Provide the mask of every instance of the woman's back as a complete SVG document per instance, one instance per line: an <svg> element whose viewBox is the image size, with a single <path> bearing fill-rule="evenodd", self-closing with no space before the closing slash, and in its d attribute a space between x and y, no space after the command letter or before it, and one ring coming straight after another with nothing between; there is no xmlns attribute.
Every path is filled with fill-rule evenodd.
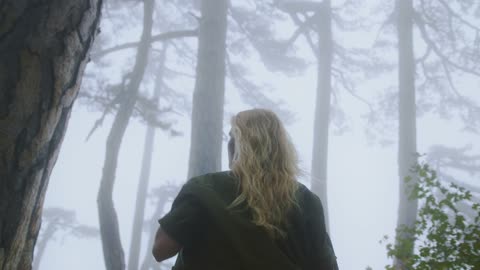
<svg viewBox="0 0 480 270"><path fill-rule="evenodd" d="M337 269L336 260L330 240L326 231L322 205L319 199L305 187L297 182L300 172L296 151L281 121L272 111L261 109L242 111L232 118L230 136L228 147L230 172L213 173L193 178L185 184L173 204L171 212L160 220L161 227L157 234L153 252L159 261L181 251L177 260L176 269L247 270L258 269L292 270L296 269L329 270Z"/></svg>
<svg viewBox="0 0 480 270"><path fill-rule="evenodd" d="M184 247L179 255L174 269L232 269L274 269L278 270L303 269L329 270L338 269L332 245L325 229L321 200L300 183L295 196L298 206L291 209L288 214L288 220L282 228L285 232L284 236L273 237L262 227L255 224L252 220L252 212L245 203L232 208L231 204L239 195L240 190L239 180L229 172L221 172L200 176L192 179L186 183L173 203L171 212L159 221L163 230Z"/></svg>

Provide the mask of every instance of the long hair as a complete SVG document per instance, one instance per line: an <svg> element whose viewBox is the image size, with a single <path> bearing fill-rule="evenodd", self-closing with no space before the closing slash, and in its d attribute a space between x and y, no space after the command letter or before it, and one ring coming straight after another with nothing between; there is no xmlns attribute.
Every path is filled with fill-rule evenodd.
<svg viewBox="0 0 480 270"><path fill-rule="evenodd" d="M296 151L286 131L278 117L271 111L263 109L255 109L241 112L232 118L231 123L232 127L231 134L235 141L235 151L231 167L233 174L240 179L240 193L230 206L232 208L246 202L251 211L254 224L264 227L271 237L285 236L284 226L288 225L287 220L288 211L297 205L295 197L298 186L297 178L300 173Z"/></svg>

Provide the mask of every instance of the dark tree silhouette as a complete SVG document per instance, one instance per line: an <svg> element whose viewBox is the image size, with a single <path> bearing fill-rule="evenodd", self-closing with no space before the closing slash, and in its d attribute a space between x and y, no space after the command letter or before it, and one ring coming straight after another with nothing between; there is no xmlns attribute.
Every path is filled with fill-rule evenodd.
<svg viewBox="0 0 480 270"><path fill-rule="evenodd" d="M394 10L389 16L380 31L388 30L391 26L395 26L398 44L398 92L388 91L381 103L385 113L379 115L385 118L383 123L390 123L382 127L383 130L396 130L388 125L396 122L391 119L398 117L398 156L400 192L399 197L400 201L397 226L413 226L416 220L417 204L415 200L408 200L408 190L404 184L403 178L411 175L411 168L417 164L417 148L416 144L417 130L417 115L433 112L444 118L456 116L464 121L466 130L476 132L478 128L480 107L471 100L465 97L457 88L458 82L465 79L470 80L478 80L480 73L480 65L478 60L480 56L478 37L479 33L478 21L472 13L476 4L469 1L436 1L422 0L416 1L410 0L404 1L396 0ZM376 43L377 49L396 46L390 39L385 38ZM402 259L396 258L396 267L404 270ZM414 39L414 33L419 33L419 39Z"/></svg>
<svg viewBox="0 0 480 270"><path fill-rule="evenodd" d="M199 29L198 47L196 73L195 89L193 94L191 136L189 163L188 178L199 175L221 170L221 154L223 127L223 114L225 83L225 62L227 19L227 10L228 6L226 0L201 0L201 15Z"/></svg>
<svg viewBox="0 0 480 270"><path fill-rule="evenodd" d="M150 125L147 128L144 145L140 176L138 184L133 222L132 234L130 246L130 250L128 264L128 269L133 270L137 270L139 267L139 260L142 238L142 229L144 217L145 205L147 197L152 160L152 156L154 148L155 127ZM161 94L162 86L164 75L163 76L166 59L168 43L165 43L162 49L159 61L159 67L156 74L153 98L153 102L157 104Z"/></svg>
<svg viewBox="0 0 480 270"><path fill-rule="evenodd" d="M125 269L125 260L119 232L118 218L115 210L112 197L119 151L122 139L135 106L140 85L144 75L148 60L153 19L154 0L146 0L143 2L144 8L144 24L139 46L135 62L133 69L122 90L122 95L120 98L119 107L106 142L106 152L105 159L100 187L97 198L101 237L106 270L121 270Z"/></svg>
<svg viewBox="0 0 480 270"><path fill-rule="evenodd" d="M415 90L415 64L413 48L413 17L414 13L412 0L399 0L396 2L397 24L398 54L398 63L399 67L398 71L399 89L399 116L398 169L399 179L404 179L408 176L412 177L412 183L416 183L415 175L411 175L411 168L416 165L417 161L416 128L416 113ZM397 228L403 225L410 227L415 225L417 211L417 199L409 200L410 191L404 181L399 181L399 201ZM400 270L403 264L398 257L395 264ZM402 235L401 237L406 238L411 237L408 235ZM413 253L413 247L409 252Z"/></svg>
<svg viewBox="0 0 480 270"><path fill-rule="evenodd" d="M0 3L0 82L0 235L0 270L31 269L33 253L41 222L41 216L44 198L51 172L56 160L65 132L72 106L76 98L89 52L96 34L100 18L102 0L88 0L70 1L64 0L44 1L7 0Z"/></svg>
<svg viewBox="0 0 480 270"><path fill-rule="evenodd" d="M357 68L370 68L370 62L367 58L364 50L344 46L334 39L333 32L334 27L340 31L350 30L365 27L355 18L346 18L340 10L352 9L356 7L353 1L346 1L343 6L334 10L330 0L320 2L310 1L279 1L275 3L280 9L288 13L298 27L286 44L295 42L302 35L312 50L317 62L317 79L315 108L311 173L311 189L321 198L324 209L325 219L328 231L329 225L328 210L327 181L329 133L331 129L331 120L342 119L342 112L337 103L337 97L341 91L333 91L334 88L350 94L370 107L370 104L356 93L353 80L353 74L363 73ZM340 120L338 125L343 125ZM346 72L351 73L347 77Z"/></svg>
<svg viewBox="0 0 480 270"><path fill-rule="evenodd" d="M153 15L155 10L155 1L145 0L143 4L144 17L141 37L138 43L134 42L128 45L137 48L134 65L131 72L124 75L121 83L106 88L113 93L112 98L100 99L95 95L90 97L98 102L102 103L104 112L102 116L95 124L90 134L102 124L103 120L108 113L115 110L115 117L107 139L105 160L100 188L97 199L98 203L100 226L105 262L107 269L125 269L125 259L118 226L118 221L112 198L116 170L121 143L130 119L135 115L150 125L170 131L174 136L178 132L172 129L170 124L161 118L164 113L171 111L171 108L160 108L157 101L145 97L140 94L140 90L149 62L152 43L156 41L165 41L173 38L189 36L196 34L187 31L171 32L153 36L152 32L154 27ZM139 264L134 252L131 263L133 267ZM110 54L117 50L110 50ZM138 219L143 220L143 215Z"/></svg>
<svg viewBox="0 0 480 270"><path fill-rule="evenodd" d="M329 133L331 94L332 90L331 82L332 78L332 61L333 49L332 26L332 18L331 4L330 0L326 0L320 3L307 1L284 3L280 7L290 13L299 26L299 30L295 33L292 39L296 39L302 32L311 27L314 28L318 38L317 45L307 34L307 39L310 43L317 59L317 81L314 128L314 138L312 154L311 181L311 189L321 198L324 209L325 220L328 231L329 226L328 209L327 186L328 142ZM314 13L314 15L309 16L303 22L298 18L299 14L307 14Z"/></svg>

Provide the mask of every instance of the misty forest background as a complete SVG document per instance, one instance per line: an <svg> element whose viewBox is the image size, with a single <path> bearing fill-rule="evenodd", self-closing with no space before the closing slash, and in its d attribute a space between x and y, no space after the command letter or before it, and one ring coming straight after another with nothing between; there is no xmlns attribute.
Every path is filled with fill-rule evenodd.
<svg viewBox="0 0 480 270"><path fill-rule="evenodd" d="M403 180L418 160L429 163L438 173L440 181L464 186L472 192L474 201L480 201L480 2L471 0L345 0L341 1L165 0L108 0L103 2L99 31L95 39L59 155L48 184L33 264L34 269L117 269L171 269L172 260L157 264L150 253L158 219L169 210L170 204L181 186L189 177L209 172L228 169L226 149L230 118L239 111L254 107L268 108L276 112L284 122L298 151L305 175L299 180L321 197L324 206L329 230L341 269L381 269L391 261L381 240L384 235L394 236L397 225L414 223L419 202L408 200Z"/></svg>

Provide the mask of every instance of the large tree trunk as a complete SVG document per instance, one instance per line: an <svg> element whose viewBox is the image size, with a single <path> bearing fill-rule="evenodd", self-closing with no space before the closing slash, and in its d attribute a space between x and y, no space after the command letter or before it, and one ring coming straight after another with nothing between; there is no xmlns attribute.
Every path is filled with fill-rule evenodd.
<svg viewBox="0 0 480 270"><path fill-rule="evenodd" d="M123 270L125 267L125 260L120 238L118 221L113 202L112 196L119 151L124 134L135 106L140 85L143 78L148 61L153 20L154 0L143 0L144 8L144 20L143 30L133 70L125 87L119 108L116 115L106 142L106 153L100 187L97 198L100 228L105 265L107 270Z"/></svg>
<svg viewBox="0 0 480 270"><path fill-rule="evenodd" d="M221 156L223 125L223 114L225 83L225 62L226 40L227 18L227 0L202 0L201 5L201 16L199 30L198 57L196 71L196 79L193 97L190 153L189 158L189 167L188 178L199 175L220 170L221 168Z"/></svg>
<svg viewBox="0 0 480 270"><path fill-rule="evenodd" d="M327 186L328 145L330 114L331 80L332 52L331 8L330 1L324 0L321 8L317 13L318 51L317 95L315 109L313 149L312 157L311 176L311 189L321 199L324 209L325 221L328 231L329 225Z"/></svg>
<svg viewBox="0 0 480 270"><path fill-rule="evenodd" d="M72 106L76 97L89 52L99 25L102 0L61 0L43 1L5 0L0 2L0 177L0 270L31 269L34 248L40 227L43 202L50 174L55 163L65 132Z"/></svg>
<svg viewBox="0 0 480 270"><path fill-rule="evenodd" d="M149 125L146 133L142 163L140 177L137 190L136 205L135 209L129 255L128 270L138 270L139 260L139 256L141 248L142 233L142 229L144 221L144 213L150 175L150 171L154 146L155 131L155 127ZM165 65L167 48L167 42L163 46L163 47L159 61L160 61L160 67L156 74L153 98L156 104L160 96L163 82L163 66Z"/></svg>
<svg viewBox="0 0 480 270"><path fill-rule="evenodd" d="M409 226L413 226L416 220L417 208L417 201L408 199L409 190L405 184L404 178L411 175L411 168L417 163L416 150L416 112L415 89L415 67L413 47L413 17L414 13L412 0L396 0L397 17L398 43L399 52L398 56L399 64L399 72L398 76L399 82L399 139L398 150L399 196L399 202L397 228L403 225ZM396 258L395 263L397 269L405 269L402 265L402 258ZM413 246L412 249L406 252L405 256L410 257L413 251ZM401 237L411 237L408 235L401 235ZM412 183L415 183L415 177L414 177Z"/></svg>

